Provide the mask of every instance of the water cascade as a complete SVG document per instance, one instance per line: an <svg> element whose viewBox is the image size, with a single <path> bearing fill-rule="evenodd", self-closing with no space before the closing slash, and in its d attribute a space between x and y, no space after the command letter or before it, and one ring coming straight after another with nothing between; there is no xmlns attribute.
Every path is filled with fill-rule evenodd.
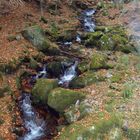
<svg viewBox="0 0 140 140"><path fill-rule="evenodd" d="M21 138L18 140L38 140L44 136L45 134L45 121L41 118L39 118L39 116L33 107L32 104L31 98L29 93L22 93L22 95L20 103L20 107L23 115L25 128L27 129L27 133L25 133L25 135Z"/></svg>

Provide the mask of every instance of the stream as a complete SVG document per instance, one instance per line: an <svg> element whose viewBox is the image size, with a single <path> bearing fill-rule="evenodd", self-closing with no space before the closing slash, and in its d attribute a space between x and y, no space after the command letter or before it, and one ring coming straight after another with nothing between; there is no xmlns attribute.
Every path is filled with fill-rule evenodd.
<svg viewBox="0 0 140 140"><path fill-rule="evenodd" d="M31 96L29 93L22 93L22 98L21 96L22 100L20 102L20 107L22 111L24 120L24 124L27 130L27 133L21 138L18 140L38 140L45 135L45 129L46 123L45 125L45 120L41 119L43 118L38 118L38 114L37 113L32 105Z"/></svg>
<svg viewBox="0 0 140 140"><path fill-rule="evenodd" d="M31 94L23 92L21 96L21 99L19 103L21 111L23 115L24 127L25 125L26 131L23 137L19 138L19 140L40 140L45 136L46 130L46 120L45 120L40 116L39 115L35 109L32 104L31 95ZM62 75L58 76L58 84L63 87L68 87L70 81L77 76L76 67L77 69L78 61L75 61L74 63L65 69ZM93 14L95 14L95 10L93 9L88 9L82 12L80 20L82 25L85 32L94 32L95 27L95 23L93 19L92 18ZM33 80L35 81L39 78L47 78L47 65L44 65L42 69L34 76L33 75ZM79 34L77 34L75 41L79 43L81 43L81 38ZM67 46L71 46L72 44L72 42L64 42L63 44Z"/></svg>

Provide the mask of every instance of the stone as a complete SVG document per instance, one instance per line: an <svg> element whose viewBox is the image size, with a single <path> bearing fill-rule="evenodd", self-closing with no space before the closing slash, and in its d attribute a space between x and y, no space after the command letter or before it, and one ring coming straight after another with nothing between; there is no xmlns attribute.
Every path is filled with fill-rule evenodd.
<svg viewBox="0 0 140 140"><path fill-rule="evenodd" d="M54 79L45 79L41 78L43 79L38 79L32 90L33 103L34 102L36 104L43 104L47 105L48 95L51 90L57 87L58 83L57 85L58 81Z"/></svg>
<svg viewBox="0 0 140 140"><path fill-rule="evenodd" d="M80 62L77 67L79 68L77 68L79 72L79 73L83 73L87 71L88 69L89 71L90 66L90 62L87 60Z"/></svg>
<svg viewBox="0 0 140 140"><path fill-rule="evenodd" d="M54 61L47 64L47 73L52 77L59 77L60 75L61 73L62 75L62 63L59 61Z"/></svg>
<svg viewBox="0 0 140 140"><path fill-rule="evenodd" d="M51 42L50 40L45 37L45 33L44 33L43 29L42 29L38 26L33 26L29 27L23 30L22 33L22 34L24 37L26 39L33 44L34 48L35 47L40 51L42 51L52 55L53 54L59 54L60 52L59 48L56 44Z"/></svg>
<svg viewBox="0 0 140 140"><path fill-rule="evenodd" d="M65 111L64 115L68 123L71 123L76 122L76 121L81 119L90 113L93 112L93 109L91 105L85 102L80 102L82 103L76 104L72 106L67 110Z"/></svg>
<svg viewBox="0 0 140 140"><path fill-rule="evenodd" d="M71 81L69 86L71 87L69 88L84 88L84 87L98 82L106 80L105 79L105 77L102 77L102 76L95 73L91 71L89 71L84 73L78 77L75 78Z"/></svg>
<svg viewBox="0 0 140 140"><path fill-rule="evenodd" d="M69 107L77 102L77 100L81 101L82 100L86 97L85 96L82 92L66 89L61 88L57 88L53 90L49 93L48 98L48 105L56 111L60 113L62 113L66 110L64 109L68 109Z"/></svg>

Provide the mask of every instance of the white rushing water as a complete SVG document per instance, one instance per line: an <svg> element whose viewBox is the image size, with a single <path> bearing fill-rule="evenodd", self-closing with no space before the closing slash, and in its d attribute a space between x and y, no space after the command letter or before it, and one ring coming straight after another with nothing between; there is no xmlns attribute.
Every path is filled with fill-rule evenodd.
<svg viewBox="0 0 140 140"><path fill-rule="evenodd" d="M23 93L22 98L21 102L20 100L20 105L23 115L24 119L24 123L26 130L27 128L27 133L25 133L25 135L21 138L18 139L20 140L38 140L42 137L44 136L45 132L44 133L45 129L45 121L42 119L38 118L38 116L31 104L30 94L26 93Z"/></svg>
<svg viewBox="0 0 140 140"><path fill-rule="evenodd" d="M81 43L82 40L81 39L80 35L78 33L76 37L76 42Z"/></svg>
<svg viewBox="0 0 140 140"><path fill-rule="evenodd" d="M62 85L66 83L68 83L77 75L76 68L78 64L77 60L74 64L66 69L63 76L61 76L58 84Z"/></svg>
<svg viewBox="0 0 140 140"><path fill-rule="evenodd" d="M46 78L47 76L47 74L46 65L44 65L42 70L35 76L35 79L42 78Z"/></svg>
<svg viewBox="0 0 140 140"><path fill-rule="evenodd" d="M95 10L93 9L87 9L89 10L85 10L83 13L83 22L85 31L90 32L94 32L95 27L95 23L92 18L93 14L95 14Z"/></svg>

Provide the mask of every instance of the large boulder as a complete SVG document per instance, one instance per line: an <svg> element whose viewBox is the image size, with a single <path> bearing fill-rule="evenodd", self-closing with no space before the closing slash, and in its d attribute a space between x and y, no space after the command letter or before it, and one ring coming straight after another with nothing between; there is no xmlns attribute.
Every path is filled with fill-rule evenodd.
<svg viewBox="0 0 140 140"><path fill-rule="evenodd" d="M51 79L45 79L41 78L43 79L38 79L35 85L32 90L33 102L37 104L42 103L40 104L45 104L45 105L47 104L48 96L49 92L56 87L57 87L58 83L57 85L58 81L57 80Z"/></svg>
<svg viewBox="0 0 140 140"><path fill-rule="evenodd" d="M49 93L48 98L48 105L52 108L58 112L62 113L66 110L65 109L69 108L69 107L77 102L78 99L80 101L85 98L85 95L82 93L77 91L66 89L61 88L57 88L53 90Z"/></svg>
<svg viewBox="0 0 140 140"><path fill-rule="evenodd" d="M126 53L130 53L131 52L136 51L135 47L131 45L126 33L125 29L121 27L117 26L119 27L114 27L110 26L110 27L109 27L100 26L96 27L96 32L92 33L88 33L85 37L86 38L85 41L85 45L91 47L91 48L95 47L100 50L104 50L117 51L121 51Z"/></svg>
<svg viewBox="0 0 140 140"><path fill-rule="evenodd" d="M102 76L91 71L87 71L89 72L86 72L78 77L75 78L71 81L69 86L71 87L69 88L84 88L84 87L95 83L101 81L105 80L105 77Z"/></svg>
<svg viewBox="0 0 140 140"><path fill-rule="evenodd" d="M47 52L45 53L52 54L59 54L60 52L59 47L55 44L50 41L50 40L45 37L45 33L44 33L43 29L42 29L38 26L33 26L29 27L23 30L22 33L22 34L24 37L26 39L30 42L40 51Z"/></svg>
<svg viewBox="0 0 140 140"><path fill-rule="evenodd" d="M121 135L123 135L122 126L122 117L121 117L118 115L112 115L111 113L110 117L106 118L101 118L98 116L97 118L99 119L94 118L95 113L94 115L91 115L90 119L88 116L87 120L81 120L80 122L71 124L65 127L60 135L59 134L58 140L64 140L68 138L71 140L122 140L123 138L126 139ZM71 130L73 132L70 134ZM131 137L132 139L132 136Z"/></svg>

